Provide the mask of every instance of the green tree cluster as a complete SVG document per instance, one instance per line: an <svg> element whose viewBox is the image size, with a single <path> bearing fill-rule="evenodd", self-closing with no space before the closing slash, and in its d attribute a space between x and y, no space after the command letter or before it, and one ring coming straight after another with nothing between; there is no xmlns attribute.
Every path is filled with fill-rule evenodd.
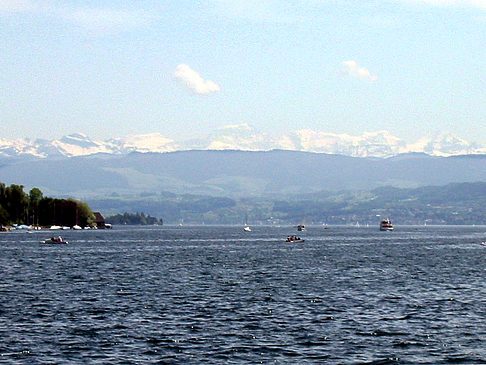
<svg viewBox="0 0 486 365"><path fill-rule="evenodd" d="M91 224L94 218L94 214L86 203L72 199L57 199L48 197L44 197L40 189L36 188L31 189L27 195L24 191L24 186L12 184L8 186L0 182L0 225L22 224L44 226L56 225L69 226L79 225L83 226Z"/></svg>
<svg viewBox="0 0 486 365"><path fill-rule="evenodd" d="M129 225L163 225L163 219L158 219L149 215L145 215L144 213L128 213L126 212L122 214L119 214L106 218L106 222L113 224L120 225L124 224Z"/></svg>

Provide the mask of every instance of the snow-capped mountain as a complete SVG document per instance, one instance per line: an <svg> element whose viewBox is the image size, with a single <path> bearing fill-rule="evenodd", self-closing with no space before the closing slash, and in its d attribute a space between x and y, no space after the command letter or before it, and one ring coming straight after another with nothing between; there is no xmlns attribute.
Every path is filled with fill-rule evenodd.
<svg viewBox="0 0 486 365"><path fill-rule="evenodd" d="M305 151L344 155L356 157L387 157L407 152L407 146L405 142L386 131L370 132L365 133L361 136L353 136L345 134L338 134L326 133L305 129L294 132L287 136L283 136L280 141L280 145L282 149Z"/></svg>
<svg viewBox="0 0 486 365"><path fill-rule="evenodd" d="M258 132L253 128L247 124L236 124L234 125L230 125L217 129L204 138L190 140L180 143L184 146L183 149L188 150L194 149L213 150L237 150L258 151L275 149L280 147L277 140L273 139L265 133Z"/></svg>
<svg viewBox="0 0 486 365"><path fill-rule="evenodd" d="M136 151L137 152L173 152L182 148L173 140L165 137L158 133L148 134L132 135L121 138L111 139L107 142L114 153L127 153Z"/></svg>
<svg viewBox="0 0 486 365"><path fill-rule="evenodd" d="M8 140L4 139L0 139L0 156L9 157L28 156L46 158L84 156L100 153L115 154L126 154L134 151L143 152L171 152L181 148L172 140L163 136L159 133L135 135L103 141L98 141L90 139L87 135L81 133L77 133L67 136L65 136L58 140L52 140L38 139L34 140L26 139Z"/></svg>
<svg viewBox="0 0 486 365"><path fill-rule="evenodd" d="M37 140L25 139L8 140L0 137L0 156L7 157L42 158L58 158L90 155L99 153L114 154L124 154L132 152L171 152L181 150L238 150L257 151L277 149L345 155L355 157L379 157L384 158L411 152L420 152L438 156L446 156L468 154L486 154L486 147L465 140L449 134L441 134L431 138L424 138L410 144L386 131L367 132L359 136L344 134L327 133L308 129L302 129L281 136L275 137L259 132L247 124L238 124L224 127L212 132L204 138L177 141L157 133L134 135L102 141L94 140L82 133L78 133L63 137L58 140L35 139Z"/></svg>
<svg viewBox="0 0 486 365"><path fill-rule="evenodd" d="M431 155L444 156L474 154L482 154L486 153L486 148L476 143L471 143L458 137L448 134L442 134L432 139L421 139L415 143L407 146L408 149L419 152L423 152Z"/></svg>

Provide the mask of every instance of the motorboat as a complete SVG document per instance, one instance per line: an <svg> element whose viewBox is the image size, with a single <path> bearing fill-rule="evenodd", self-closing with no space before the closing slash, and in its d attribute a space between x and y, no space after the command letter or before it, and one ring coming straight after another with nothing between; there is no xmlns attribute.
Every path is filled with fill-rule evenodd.
<svg viewBox="0 0 486 365"><path fill-rule="evenodd" d="M297 231L305 231L306 229L304 224L299 224L297 227Z"/></svg>
<svg viewBox="0 0 486 365"><path fill-rule="evenodd" d="M380 223L380 231L393 231L394 229L394 228L389 218L386 219L382 220Z"/></svg>
<svg viewBox="0 0 486 365"><path fill-rule="evenodd" d="M60 236L56 237L52 237L44 240L45 241L40 241L41 244L67 244L70 242L63 240L64 239Z"/></svg>
<svg viewBox="0 0 486 365"><path fill-rule="evenodd" d="M300 237L293 235L292 236L288 236L285 241L286 242L296 243L299 242L304 242L305 240L300 238Z"/></svg>

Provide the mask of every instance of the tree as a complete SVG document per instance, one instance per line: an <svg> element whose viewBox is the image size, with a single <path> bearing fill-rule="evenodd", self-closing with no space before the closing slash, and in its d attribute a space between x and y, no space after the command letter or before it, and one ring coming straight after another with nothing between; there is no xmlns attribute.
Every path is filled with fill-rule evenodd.
<svg viewBox="0 0 486 365"><path fill-rule="evenodd" d="M81 226L91 225L95 218L93 213L89 206L85 202L77 201L76 200L77 206L77 220L76 224L80 225Z"/></svg>
<svg viewBox="0 0 486 365"><path fill-rule="evenodd" d="M23 185L18 185L13 184L6 188L6 193L7 205L5 208L9 215L11 222L18 223L25 223L26 219L25 219L28 214L28 199L26 195L23 190Z"/></svg>
<svg viewBox="0 0 486 365"><path fill-rule="evenodd" d="M43 198L43 194L40 189L36 188L32 188L29 192L29 217L32 220L28 223L37 224L39 223L38 209L39 211L39 203L42 199Z"/></svg>

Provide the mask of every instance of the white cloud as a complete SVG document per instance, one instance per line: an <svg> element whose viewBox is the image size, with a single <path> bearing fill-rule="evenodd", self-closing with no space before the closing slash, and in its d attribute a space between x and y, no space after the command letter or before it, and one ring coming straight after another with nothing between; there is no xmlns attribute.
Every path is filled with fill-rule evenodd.
<svg viewBox="0 0 486 365"><path fill-rule="evenodd" d="M30 11L34 9L36 5L32 2L28 0L0 0L0 15L3 14L19 13L20 12Z"/></svg>
<svg viewBox="0 0 486 365"><path fill-rule="evenodd" d="M344 61L343 64L345 67L345 73L353 77L356 77L362 79L367 79L373 82L377 80L379 78L375 75L371 73L368 69L359 66L357 62L353 60L348 60L350 61Z"/></svg>
<svg viewBox="0 0 486 365"><path fill-rule="evenodd" d="M220 87L212 81L203 79L198 73L185 64L181 64L177 66L174 76L186 84L186 86L193 90L196 94L207 94L213 92L220 91Z"/></svg>

